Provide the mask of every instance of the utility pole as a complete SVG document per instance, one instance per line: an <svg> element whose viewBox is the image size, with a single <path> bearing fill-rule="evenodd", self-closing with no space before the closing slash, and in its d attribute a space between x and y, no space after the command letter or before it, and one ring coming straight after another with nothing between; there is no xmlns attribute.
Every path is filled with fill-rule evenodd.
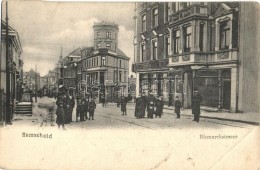
<svg viewBox="0 0 260 170"><path fill-rule="evenodd" d="M9 51L9 30L8 19L9 21L8 16L8 1L6 1L6 123L8 124L12 124L11 121L11 111L12 113L11 105L10 105L11 103L10 96L11 98L10 93L10 68Z"/></svg>
<svg viewBox="0 0 260 170"><path fill-rule="evenodd" d="M37 103L37 64L35 67L35 103Z"/></svg>

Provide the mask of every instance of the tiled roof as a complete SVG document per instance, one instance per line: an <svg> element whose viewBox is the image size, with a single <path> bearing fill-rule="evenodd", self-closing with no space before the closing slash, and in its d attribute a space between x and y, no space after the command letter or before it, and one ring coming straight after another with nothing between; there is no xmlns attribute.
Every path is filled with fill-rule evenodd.
<svg viewBox="0 0 260 170"><path fill-rule="evenodd" d="M130 59L125 53L118 48L117 49L117 55L126 59Z"/></svg>

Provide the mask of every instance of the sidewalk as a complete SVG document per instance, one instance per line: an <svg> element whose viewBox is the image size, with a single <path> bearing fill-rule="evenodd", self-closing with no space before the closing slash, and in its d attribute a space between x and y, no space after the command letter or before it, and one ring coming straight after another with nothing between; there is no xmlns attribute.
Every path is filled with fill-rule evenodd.
<svg viewBox="0 0 260 170"><path fill-rule="evenodd" d="M199 117L210 119L214 119L226 121L231 121L236 122L249 124L254 125L259 125L260 123L260 113L252 113L254 112L246 113L231 113L223 111L217 112L211 112L203 110L201 110L201 116ZM164 110L163 114L174 114L174 106L169 106L171 107L165 106L164 105ZM185 109L181 110L181 116L193 117L192 112L191 114L191 109ZM127 105L127 109L134 110L135 108L135 103L128 103ZM116 104L117 103L109 103L108 102L107 107L111 107L113 108L117 107Z"/></svg>

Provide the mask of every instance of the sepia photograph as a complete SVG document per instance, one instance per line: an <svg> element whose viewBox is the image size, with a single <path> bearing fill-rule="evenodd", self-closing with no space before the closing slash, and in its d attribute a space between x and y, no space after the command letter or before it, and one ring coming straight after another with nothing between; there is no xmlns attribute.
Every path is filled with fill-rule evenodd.
<svg viewBox="0 0 260 170"><path fill-rule="evenodd" d="M123 1L11 0L1 0L0 96L0 170L69 170L73 169L84 170L236 170L260 170L260 126L260 35L259 31L260 5L259 1L164 1Z"/></svg>

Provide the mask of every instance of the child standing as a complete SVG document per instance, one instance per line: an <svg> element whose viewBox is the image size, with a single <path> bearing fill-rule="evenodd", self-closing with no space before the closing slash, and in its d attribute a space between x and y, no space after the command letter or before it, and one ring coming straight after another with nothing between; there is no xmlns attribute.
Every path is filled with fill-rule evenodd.
<svg viewBox="0 0 260 170"><path fill-rule="evenodd" d="M175 113L177 114L177 118L180 118L180 113L181 105L181 101L180 101L178 96L176 97L175 106Z"/></svg>

